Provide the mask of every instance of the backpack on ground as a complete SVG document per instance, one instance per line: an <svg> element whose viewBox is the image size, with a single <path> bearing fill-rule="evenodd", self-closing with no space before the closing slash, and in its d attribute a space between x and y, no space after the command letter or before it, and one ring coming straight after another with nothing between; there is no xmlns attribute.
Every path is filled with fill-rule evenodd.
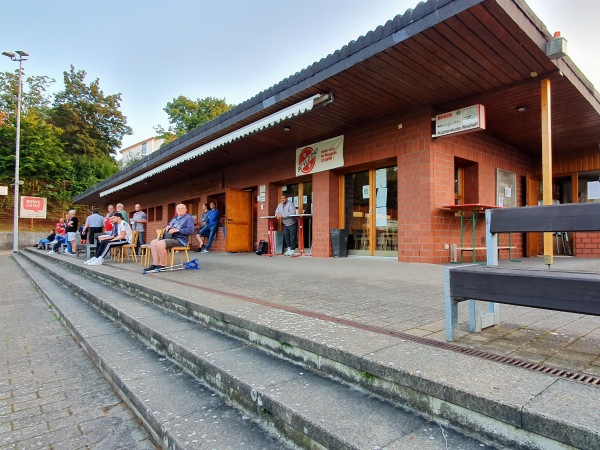
<svg viewBox="0 0 600 450"><path fill-rule="evenodd" d="M261 240L256 243L255 249L255 253L258 255L262 255L268 253L268 242L264 240Z"/></svg>

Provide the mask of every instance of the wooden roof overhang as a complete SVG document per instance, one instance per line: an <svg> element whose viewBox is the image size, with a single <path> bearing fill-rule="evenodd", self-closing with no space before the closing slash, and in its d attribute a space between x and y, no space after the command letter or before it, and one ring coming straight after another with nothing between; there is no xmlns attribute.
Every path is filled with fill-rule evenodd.
<svg viewBox="0 0 600 450"><path fill-rule="evenodd" d="M326 107L318 108L284 121L292 130L285 132L281 124L259 131L152 176L152 188L175 183L193 176L222 170L230 165L265 156L274 151L298 147L340 134L349 129L428 105L441 112L480 103L486 107L487 132L534 158L541 154L541 79L551 79L552 133L554 153L575 153L598 148L600 141L600 98L591 85L568 57L552 60L545 55L546 44L553 37L522 0L429 0L344 47L340 50L261 93L211 122L202 126L76 197L75 202L101 204L133 196L148 190L146 183L140 182L106 195L100 194L215 139L316 94L332 93L335 100ZM518 113L517 106L527 106L526 111Z"/></svg>

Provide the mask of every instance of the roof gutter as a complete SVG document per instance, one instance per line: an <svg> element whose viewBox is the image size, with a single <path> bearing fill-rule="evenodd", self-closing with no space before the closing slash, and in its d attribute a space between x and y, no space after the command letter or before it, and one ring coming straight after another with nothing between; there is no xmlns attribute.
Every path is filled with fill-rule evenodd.
<svg viewBox="0 0 600 450"><path fill-rule="evenodd" d="M288 119L305 113L312 110L315 106L324 104L333 101L333 94L318 94L281 110L266 117L211 141L191 151L150 170L127 181L104 191L100 192L100 197L106 196L142 181L156 174L172 168L184 162L195 158L217 148L243 138L249 135L271 127Z"/></svg>

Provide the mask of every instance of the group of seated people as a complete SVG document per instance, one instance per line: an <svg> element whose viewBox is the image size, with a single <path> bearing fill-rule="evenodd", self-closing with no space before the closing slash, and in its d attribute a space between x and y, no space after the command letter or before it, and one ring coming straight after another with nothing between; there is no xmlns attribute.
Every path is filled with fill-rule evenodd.
<svg viewBox="0 0 600 450"><path fill-rule="evenodd" d="M83 263L87 265L102 265L105 257L112 249L132 242L133 233L125 212L121 209L115 210L111 204L104 218L96 208L81 229L90 244L96 244L95 255ZM143 271L159 271L167 266L167 249L180 246L187 246L196 229L195 219L187 211L186 205L179 203L176 207L176 213L164 230L163 236L152 241L149 245L153 263ZM217 232L220 221L220 215L215 202L202 205L202 213L198 222L199 228L196 235L199 243L198 251L205 253L209 252ZM66 227L64 222L73 223L74 210L67 213L67 218L60 221L50 235L45 238L39 240L35 247L42 248L49 244L53 248L47 253L57 253L62 243L70 244L65 234ZM77 249L67 248L66 253L70 254ZM100 234L104 228L104 234Z"/></svg>
<svg viewBox="0 0 600 450"><path fill-rule="evenodd" d="M44 249L49 245L51 254L60 252L61 244L65 244L66 248L63 254L70 255L76 255L78 243L83 244L87 243L92 244L99 243L98 239L104 230L105 234L102 236L109 236L118 231L113 228L114 222L112 218L115 214L119 215L123 221L128 226L127 214L123 209L123 204L117 204L117 207L109 204L107 214L102 217L98 209L94 209L91 215L88 216L84 225L80 226L75 210L69 210L65 218L61 218L49 235L46 238L40 239L34 247ZM131 242L131 226L130 231L126 236L126 241Z"/></svg>

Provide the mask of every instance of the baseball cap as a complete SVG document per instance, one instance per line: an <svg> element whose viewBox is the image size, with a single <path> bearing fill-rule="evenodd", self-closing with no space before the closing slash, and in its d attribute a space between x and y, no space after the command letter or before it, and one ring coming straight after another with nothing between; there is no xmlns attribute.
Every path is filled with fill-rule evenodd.
<svg viewBox="0 0 600 450"><path fill-rule="evenodd" d="M122 219L123 219L123 217L121 213L120 212L116 212L112 214L111 217L118 217Z"/></svg>

